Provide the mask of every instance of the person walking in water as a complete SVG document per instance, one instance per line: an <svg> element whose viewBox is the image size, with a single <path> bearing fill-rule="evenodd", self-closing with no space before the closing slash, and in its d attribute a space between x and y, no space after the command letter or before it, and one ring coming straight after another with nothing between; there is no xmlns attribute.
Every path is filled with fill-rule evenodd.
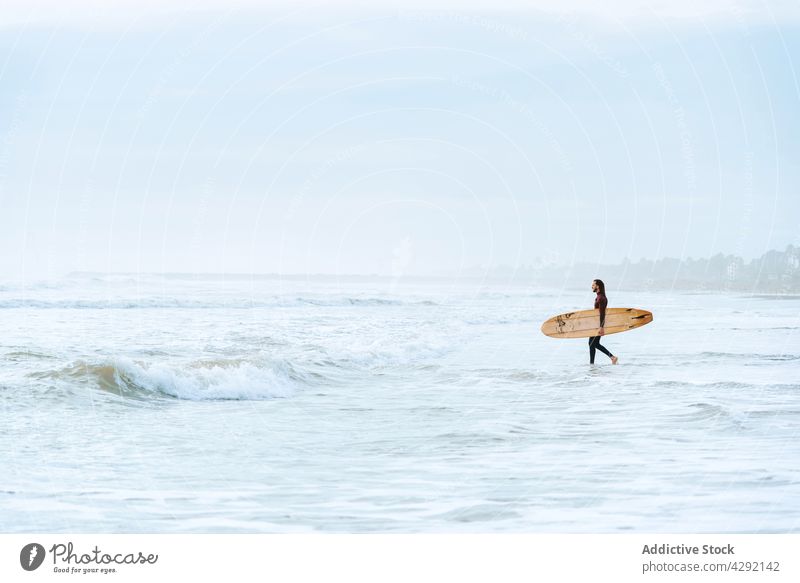
<svg viewBox="0 0 800 583"><path fill-rule="evenodd" d="M594 364L596 351L599 350L608 356L614 365L618 363L618 358L600 344L600 337L605 334L604 327L608 301L605 292L605 286L603 281L599 279L595 279L592 283L592 291L596 293L594 308L599 310L599 325L598 336L589 337L590 364Z"/></svg>

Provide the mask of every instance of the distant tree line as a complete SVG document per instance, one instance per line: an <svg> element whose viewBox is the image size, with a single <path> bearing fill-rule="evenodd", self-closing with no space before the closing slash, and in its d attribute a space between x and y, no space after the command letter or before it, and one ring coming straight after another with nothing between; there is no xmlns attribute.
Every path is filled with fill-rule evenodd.
<svg viewBox="0 0 800 583"><path fill-rule="evenodd" d="M550 285L583 285L587 279L598 277L614 282L614 288L645 289L664 289L752 291L763 293L791 293L800 292L800 247L789 245L784 251L772 250L748 262L735 255L717 254L709 258L693 259L664 258L656 260L641 259L635 262L626 259L616 265L604 265L586 262L566 266L541 263L524 266L513 274L514 279L523 279ZM493 274L506 277L514 271L508 267L502 267Z"/></svg>

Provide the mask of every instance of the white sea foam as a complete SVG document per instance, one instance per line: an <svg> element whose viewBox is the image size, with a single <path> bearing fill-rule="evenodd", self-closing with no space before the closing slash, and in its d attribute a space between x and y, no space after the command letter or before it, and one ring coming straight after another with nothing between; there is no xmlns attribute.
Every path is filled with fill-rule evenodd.
<svg viewBox="0 0 800 583"><path fill-rule="evenodd" d="M249 363L238 363L231 366L223 366L219 364L184 367L163 364L145 365L121 357L113 362L119 383L131 383L138 388L187 400L256 399L266 399L291 396L297 389L298 381L291 378L291 374L285 365L259 366Z"/></svg>
<svg viewBox="0 0 800 583"><path fill-rule="evenodd" d="M0 466L5 470L0 498L0 522L8 532L251 532L300 530L366 532L574 532L797 531L800 400L800 299L776 300L739 295L627 293L609 288L610 304L653 309L655 322L639 329L602 340L622 361L613 367L602 354L591 368L585 340L552 340L538 332L541 322L554 314L593 304L591 293L468 285L415 285L393 291L385 281L226 281L196 278L74 278L62 287L52 283L24 293L17 289L0 290L0 306L20 300L45 303L2 311L0 404L5 419L0 438Z"/></svg>
<svg viewBox="0 0 800 583"><path fill-rule="evenodd" d="M421 306L436 306L436 302L429 300L413 300L405 301L372 297L333 297L329 298L297 297L250 298L242 297L227 298L223 297L210 301L202 299L189 299L177 297L139 297L91 299L46 299L10 297L0 300L0 309L74 309L78 310L117 309L236 309L302 307L312 306L329 307L372 307L408 305Z"/></svg>

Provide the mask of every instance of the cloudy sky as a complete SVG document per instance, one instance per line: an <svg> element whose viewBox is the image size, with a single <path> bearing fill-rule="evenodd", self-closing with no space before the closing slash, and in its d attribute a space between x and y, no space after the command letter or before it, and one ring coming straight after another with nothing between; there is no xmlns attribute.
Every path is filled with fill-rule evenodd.
<svg viewBox="0 0 800 583"><path fill-rule="evenodd" d="M567 1L555 12L544 2L335 3L173 2L20 2L12 0L0 21L0 279L56 277L70 271L292 273L442 273L476 266L523 265L540 261L617 263L624 258L705 257L720 252L750 257L800 241L800 6L796 2L718 0L711 2L610 2Z"/></svg>

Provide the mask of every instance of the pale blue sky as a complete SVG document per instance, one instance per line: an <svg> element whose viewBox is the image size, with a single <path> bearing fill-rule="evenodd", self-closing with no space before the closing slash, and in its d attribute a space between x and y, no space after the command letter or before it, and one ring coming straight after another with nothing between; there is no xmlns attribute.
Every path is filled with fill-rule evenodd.
<svg viewBox="0 0 800 583"><path fill-rule="evenodd" d="M481 265L523 265L541 259L563 263L738 253L747 258L800 241L800 87L800 29L795 9L783 2L724 4L713 14L632 13L628 7L600 19L578 2L569 16L530 10L384 8L277 6L265 11L245 4L226 11L209 2L203 11L173 9L116 15L47 13L46 7L19 11L0 26L0 273L5 278L43 278L77 270L428 274Z"/></svg>

